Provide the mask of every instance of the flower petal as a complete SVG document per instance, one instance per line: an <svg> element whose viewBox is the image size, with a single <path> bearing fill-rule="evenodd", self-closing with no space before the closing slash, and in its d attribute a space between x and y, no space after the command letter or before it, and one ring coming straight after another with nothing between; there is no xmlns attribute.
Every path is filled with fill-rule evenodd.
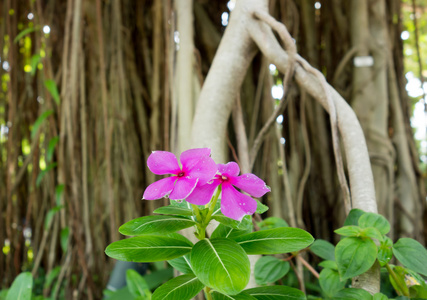
<svg viewBox="0 0 427 300"><path fill-rule="evenodd" d="M165 178L155 182L149 185L144 192L143 197L143 199L148 200L154 200L162 198L167 195L173 190L174 186L174 182L176 181L177 177L175 176L170 176L172 177Z"/></svg>
<svg viewBox="0 0 427 300"><path fill-rule="evenodd" d="M151 155L149 156L147 161L147 165L151 172L158 175L171 174L178 174L181 170L174 154L170 152L164 151L153 151Z"/></svg>
<svg viewBox="0 0 427 300"><path fill-rule="evenodd" d="M199 178L199 184L205 184L213 178L217 171L217 167L215 162L210 156L210 148L199 148L197 149L192 149L185 151L181 154L180 158L182 165L182 170L186 172L186 175L190 176L193 178Z"/></svg>
<svg viewBox="0 0 427 300"><path fill-rule="evenodd" d="M198 178L193 178L186 176L188 177L183 177L178 179L169 197L172 200L181 200L187 198L193 191L197 184L198 180Z"/></svg>
<svg viewBox="0 0 427 300"><path fill-rule="evenodd" d="M235 162L230 162L226 164L218 164L218 170L221 174L225 174L231 176L238 176L240 172L240 170L238 164Z"/></svg>
<svg viewBox="0 0 427 300"><path fill-rule="evenodd" d="M187 202L198 205L204 205L208 203L211 199L215 190L219 185L221 183L220 180L213 180L212 183L207 183L203 185L197 185L195 189L193 191L186 199Z"/></svg>
<svg viewBox="0 0 427 300"><path fill-rule="evenodd" d="M226 216L233 219L237 220L241 220L245 214L251 215L256 211L257 205L256 201L250 197L239 192L229 183L222 183L221 208L221 212Z"/></svg>
<svg viewBox="0 0 427 300"><path fill-rule="evenodd" d="M235 186L239 188L245 192L255 197L260 197L264 195L266 193L270 191L270 189L263 180L253 174L249 173L248 174L244 174L240 176L230 178L230 183Z"/></svg>

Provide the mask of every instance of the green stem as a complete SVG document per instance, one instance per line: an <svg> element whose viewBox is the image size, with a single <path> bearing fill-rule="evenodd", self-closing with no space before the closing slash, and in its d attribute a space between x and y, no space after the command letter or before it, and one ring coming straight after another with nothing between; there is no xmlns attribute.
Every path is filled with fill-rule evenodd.
<svg viewBox="0 0 427 300"><path fill-rule="evenodd" d="M198 222L202 222L202 217L201 219L200 211L197 205L193 204L191 204L192 207L196 217L196 219Z"/></svg>
<svg viewBox="0 0 427 300"><path fill-rule="evenodd" d="M204 290L206 298L206 300L212 300L212 297L210 293L210 288L206 286L205 285Z"/></svg>
<svg viewBox="0 0 427 300"><path fill-rule="evenodd" d="M388 263L386 263L385 267L394 280L398 286L400 290L403 294L405 296L409 297L409 293L407 287L408 286L402 286L401 281L396 274L393 269L392 269ZM399 291L396 290L397 293L400 294Z"/></svg>
<svg viewBox="0 0 427 300"><path fill-rule="evenodd" d="M221 185L219 185L216 193L212 199L210 203L210 205L209 210L204 223L206 227L209 223L211 219L211 217L214 211L215 207L216 204L222 189L221 190Z"/></svg>

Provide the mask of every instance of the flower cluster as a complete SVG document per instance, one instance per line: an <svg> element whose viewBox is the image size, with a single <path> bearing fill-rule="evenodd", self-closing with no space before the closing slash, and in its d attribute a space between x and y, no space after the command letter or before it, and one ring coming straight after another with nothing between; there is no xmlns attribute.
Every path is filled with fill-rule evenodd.
<svg viewBox="0 0 427 300"><path fill-rule="evenodd" d="M154 151L148 158L147 164L151 172L158 175L172 174L172 176L159 180L148 186L143 195L143 199L148 200L153 200L168 196L172 200L185 200L190 203L198 205L205 205L209 203L217 187L221 185L221 212L228 217L237 220L241 220L245 214L251 215L256 211L257 203L254 199L236 190L236 187L250 195L256 197L260 197L270 191L265 182L253 174L244 174L239 176L240 170L238 164L234 162L230 162L226 164L216 164L210 156L210 148L199 148L185 151L180 155L181 168L179 165L177 159L174 154L166 151Z"/></svg>

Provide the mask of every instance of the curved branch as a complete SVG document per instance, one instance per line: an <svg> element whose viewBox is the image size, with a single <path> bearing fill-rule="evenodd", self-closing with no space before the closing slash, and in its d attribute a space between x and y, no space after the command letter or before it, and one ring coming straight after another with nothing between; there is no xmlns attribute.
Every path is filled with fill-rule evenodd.
<svg viewBox="0 0 427 300"><path fill-rule="evenodd" d="M338 127L342 137L347 159L347 164L350 182L352 199L352 208L359 208L369 212L377 212L377 207L371 167L365 139L360 125L354 112L344 99L328 84L326 84L336 108ZM268 26L260 22L253 22L247 29L251 36L262 52L282 72L286 72L289 62L289 57L279 44ZM322 84L318 77L308 72L301 66L296 65L295 74L295 80L301 86L329 112L329 107L323 91ZM297 61L307 63L304 59L297 55Z"/></svg>

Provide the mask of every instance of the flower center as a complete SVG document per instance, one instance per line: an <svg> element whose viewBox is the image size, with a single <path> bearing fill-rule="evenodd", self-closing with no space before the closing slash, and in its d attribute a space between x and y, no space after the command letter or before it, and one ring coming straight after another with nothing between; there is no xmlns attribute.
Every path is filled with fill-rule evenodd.
<svg viewBox="0 0 427 300"><path fill-rule="evenodd" d="M221 178L223 181L228 181L228 177L224 175L222 175Z"/></svg>
<svg viewBox="0 0 427 300"><path fill-rule="evenodd" d="M182 171L178 173L178 177L182 177L186 174Z"/></svg>

